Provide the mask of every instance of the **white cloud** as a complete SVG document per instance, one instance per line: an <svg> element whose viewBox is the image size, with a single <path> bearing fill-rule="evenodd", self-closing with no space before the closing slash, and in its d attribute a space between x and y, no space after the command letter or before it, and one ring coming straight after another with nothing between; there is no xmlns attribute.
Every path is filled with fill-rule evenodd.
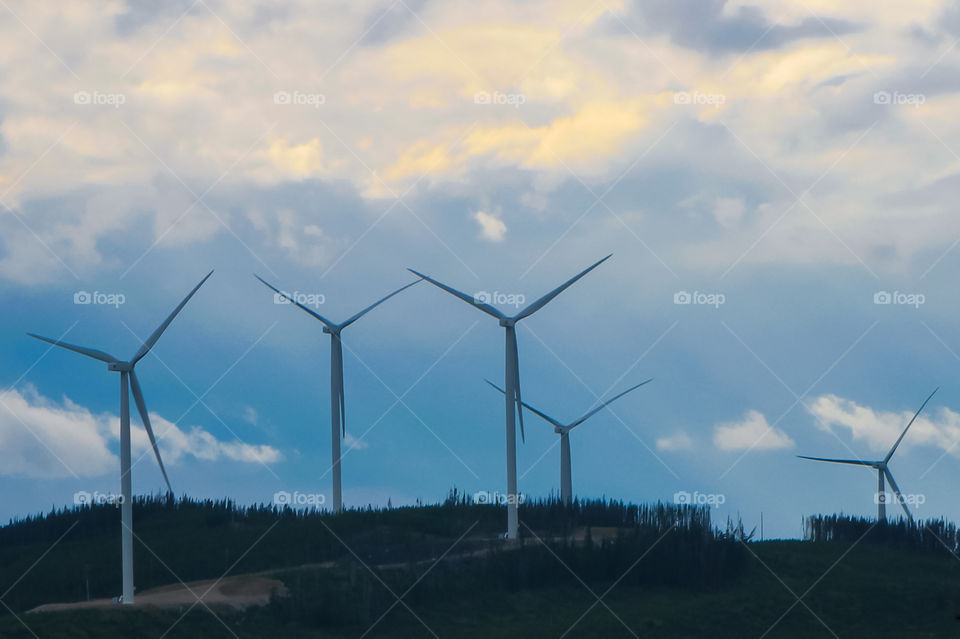
<svg viewBox="0 0 960 639"><path fill-rule="evenodd" d="M795 443L787 434L778 429L771 428L764 415L755 410L750 410L742 421L720 423L715 426L713 440L716 447L726 451L751 449L756 450L772 450L792 447Z"/></svg>
<svg viewBox="0 0 960 639"><path fill-rule="evenodd" d="M743 215L745 208L743 198L718 198L714 203L713 215L718 223L725 228L730 228L737 225L740 221Z"/></svg>
<svg viewBox="0 0 960 639"><path fill-rule="evenodd" d="M312 267L325 266L332 260L338 250L345 248L347 242L329 236L321 226L311 223L305 215L299 215L293 210L286 208L268 212L257 210L248 210L247 217L260 236L260 241L268 246L280 249L288 259L303 266Z"/></svg>
<svg viewBox="0 0 960 639"><path fill-rule="evenodd" d="M499 242L504 239L507 229L506 225L502 220L495 216L482 211L478 211L472 216L479 224L481 228L481 237L490 241Z"/></svg>
<svg viewBox="0 0 960 639"><path fill-rule="evenodd" d="M61 406L41 396L30 386L21 393L13 389L0 395L0 475L53 478L97 476L118 468L118 458L107 448L112 426L112 418L107 415L97 415L65 398Z"/></svg>
<svg viewBox="0 0 960 639"><path fill-rule="evenodd" d="M816 399L809 409L818 420L815 424L822 430L846 429L855 441L864 442L871 452L885 454L896 441L917 409L906 409L900 412L880 411L834 395L825 395ZM960 457L960 452L955 445L960 439L960 414L945 407L933 414L921 414L916 420L898 450L902 451L916 445L932 445Z"/></svg>
<svg viewBox="0 0 960 639"><path fill-rule="evenodd" d="M186 432L167 420L152 412L150 416L154 431L158 439L164 463L175 464L187 456L206 461L214 461L222 459L244 462L274 463L283 459L282 454L271 446L247 444L238 440L230 442L218 440L215 436L198 426L193 426ZM150 449L149 440L145 430L136 425L132 434L133 447L136 452L143 452ZM118 421L115 429L119 429Z"/></svg>
<svg viewBox="0 0 960 639"><path fill-rule="evenodd" d="M0 475L40 478L93 477L118 471L119 460L112 450L119 440L119 417L109 414L95 414L65 397L61 405L41 395L32 387L26 387L22 392L11 390L0 393ZM157 414L151 412L150 416L165 465L175 465L188 457L208 461L227 459L236 461L272 463L282 459L282 453L270 446L221 441L198 425L186 432ZM141 425L132 420L131 429L133 455L152 454L148 436Z"/></svg>
<svg viewBox="0 0 960 639"><path fill-rule="evenodd" d="M349 433L347 433L344 438L344 443L348 449L355 449L360 450L367 449L370 445L364 440L359 440Z"/></svg>
<svg viewBox="0 0 960 639"><path fill-rule="evenodd" d="M740 255L745 263L856 263L860 256L873 269L906 269L917 254L945 247L960 229L949 184L935 183L959 172L947 148L958 145L960 96L949 87L950 57L946 57L923 79L910 72L939 59L949 32L944 0L930 1L912 13L910 30L896 11L864 0L814 2L817 12L858 25L843 38L801 38L767 48L748 37L727 55L678 44L666 28L647 40L650 55L666 64L631 67L616 63L633 55L636 42L610 31L607 6L583 15L578 2L500 0L432 3L419 13L432 30L425 34L389 13L365 46L355 48L319 86L298 69L327 66L369 29L370 2L350 3L335 16L309 5L270 15L271 29L259 29L256 11L244 3L223 3L216 14L193 11L167 33L175 14L129 16L140 9L101 11L94 3L73 3L69 11L52 13L36 2L8 0L21 21L0 21L0 95L4 95L0 192L30 230L10 215L0 220L0 277L24 283L48 281L64 272L56 256L77 272L112 265L116 257L103 250L146 222L163 246L208 241L215 233L235 233L255 251L262 245L282 247L303 266L326 265L340 235L329 210L277 222L263 235L235 223L250 206L240 191L248 187L268 189L312 179L345 186L345 191L392 198L423 179L442 194L506 192L521 178L530 182L516 198L545 208L544 184L553 193L574 174L590 189L607 184L642 154L654 166L670 166L688 193L714 203L713 214L724 230L659 247L665 263L725 268ZM791 0L738 0L725 4L727 20L736 20L735 7L756 7L770 22L800 26L810 17ZM924 94L923 105L874 105L876 91ZM483 238L501 242L507 229L493 214L475 213ZM478 104L474 96L498 91L523 97L523 105ZM677 89L691 95L724 95L723 104L675 104ZM133 193L110 207L81 201L96 192ZM74 93L123 97L123 105L74 103ZM719 197L715 185L733 183L748 201ZM814 180L817 184L794 214L778 219ZM696 27L707 35L718 26L706 12ZM70 199L54 216L39 208L60 198ZM670 216L675 203L660 195L657 215ZM133 34L117 27L126 19L137 24ZM650 29L667 27L672 8ZM638 12L627 6L621 19L636 20Z"/></svg>
<svg viewBox="0 0 960 639"><path fill-rule="evenodd" d="M693 446L693 441L684 431L680 431L672 435L656 439L656 447L660 450L669 451L690 450Z"/></svg>

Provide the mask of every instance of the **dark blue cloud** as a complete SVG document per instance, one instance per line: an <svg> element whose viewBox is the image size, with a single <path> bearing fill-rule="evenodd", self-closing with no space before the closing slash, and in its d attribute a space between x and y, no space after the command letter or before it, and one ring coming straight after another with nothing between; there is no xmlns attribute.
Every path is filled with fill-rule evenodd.
<svg viewBox="0 0 960 639"><path fill-rule="evenodd" d="M194 5L194 0L171 0L167 2L154 2L150 0L126 0L126 10L116 16L115 23L118 36L129 36L134 34L143 27L158 22L164 22L171 23L181 16L188 9L193 12L206 12L205 8L198 4L191 9L191 5Z"/></svg>
<svg viewBox="0 0 960 639"><path fill-rule="evenodd" d="M777 49L797 40L811 38L829 38L858 31L860 26L851 22L829 18L810 17L795 25L771 24L757 7L741 7L730 17L722 13L727 0L635 0L621 21L614 17L606 17L603 28L608 32L627 34L630 29L641 36L666 34L678 45L698 51L710 53L733 53L757 50Z"/></svg>
<svg viewBox="0 0 960 639"><path fill-rule="evenodd" d="M386 3L373 9L366 18L359 32L365 34L360 42L364 46L378 46L414 32L423 32L424 28L417 17L425 7L429 4L430 0L408 0L404 2Z"/></svg>

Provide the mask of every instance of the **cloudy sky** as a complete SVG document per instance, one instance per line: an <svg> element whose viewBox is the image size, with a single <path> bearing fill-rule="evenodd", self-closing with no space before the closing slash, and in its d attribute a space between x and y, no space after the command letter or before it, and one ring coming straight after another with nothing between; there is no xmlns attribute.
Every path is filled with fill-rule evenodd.
<svg viewBox="0 0 960 639"><path fill-rule="evenodd" d="M111 492L118 488L118 379L100 364L25 337L26 330L128 356L205 273L216 271L138 368L174 489L194 496L268 502L276 491L329 492L329 342L313 318L275 300L254 273L314 303L318 312L338 322L411 279L410 266L466 291L496 293L505 311L534 299L609 252L614 256L519 328L524 399L562 421L576 419L603 398L651 376L655 381L600 412L572 434L574 492L636 501L671 500L678 491L725 496L716 517L740 516L752 527L763 511L767 535L798 536L802 516L820 511L874 514L874 472L797 460L796 455L881 459L927 394L940 387L890 465L922 516L960 517L953 486L960 473L960 333L955 279L960 259L956 190L960 182L960 12L942 0L902 3L771 0L443 2L420 0L328 2L74 2L61 5L5 0L0 6L0 374L0 517L17 516L72 502L76 490ZM453 485L467 492L504 490L503 401L482 379L503 380L503 335L495 320L424 282L381 306L344 332L348 447L343 468L347 504L438 501ZM558 490L559 446L551 426L530 415L519 455L520 490L531 496ZM164 482L135 418L135 491L158 492Z"/></svg>

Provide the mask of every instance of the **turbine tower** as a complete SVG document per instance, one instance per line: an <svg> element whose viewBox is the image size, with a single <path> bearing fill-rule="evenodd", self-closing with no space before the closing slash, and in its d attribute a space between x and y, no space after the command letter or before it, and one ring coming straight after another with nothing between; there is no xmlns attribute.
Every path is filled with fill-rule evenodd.
<svg viewBox="0 0 960 639"><path fill-rule="evenodd" d="M482 299L480 295L472 296L452 288L412 269L407 269L416 275L499 320L499 325L505 328L505 413L507 482L507 509L508 521L506 539L518 539L518 509L516 457L516 425L519 418L521 437L524 437L521 394L520 389L518 348L516 334L516 323L541 309L567 288L612 256L608 255L512 316L508 316Z"/></svg>
<svg viewBox="0 0 960 639"><path fill-rule="evenodd" d="M343 367L341 332L364 315L388 299L419 282L417 280L394 291L339 324L333 322L307 307L259 277L255 275L257 279L284 299L288 300L324 324L322 330L331 336L331 373L330 377L331 389L331 434L332 458L333 511L339 513L342 509L341 448L341 436L345 436L345 417Z"/></svg>
<svg viewBox="0 0 960 639"><path fill-rule="evenodd" d="M128 361L121 361L106 352L75 345L29 333L29 336L81 354L106 363L109 371L120 372L120 409L121 491L122 495L121 514L122 593L121 604L134 604L133 538L131 460L131 443L129 397L131 392L170 494L173 493L149 418L141 388L134 369L136 364L150 351L162 334L191 298L211 275L212 270L193 289L154 332L148 338Z"/></svg>
<svg viewBox="0 0 960 639"><path fill-rule="evenodd" d="M564 424L533 407L525 402L520 403L526 408L554 426L555 432L560 435L561 439L560 477L561 491L561 499L564 504L571 504L572 497L571 451L569 437L569 432L576 427L613 402L634 390L650 382L652 378L644 381L618 394L587 413L572 423ZM502 393L507 394L504 390L489 380L485 380L491 386Z"/></svg>
<svg viewBox="0 0 960 639"><path fill-rule="evenodd" d="M939 388L935 388L923 402L885 457L881 460L873 461L822 458L803 456L797 456L803 459L872 467L878 471L878 490L876 499L878 506L878 521L884 521L886 517L886 503L885 480L888 481L894 492L908 519L912 524L913 518L906 504L899 488L893 476L888 467L888 463L910 427L923 409Z"/></svg>

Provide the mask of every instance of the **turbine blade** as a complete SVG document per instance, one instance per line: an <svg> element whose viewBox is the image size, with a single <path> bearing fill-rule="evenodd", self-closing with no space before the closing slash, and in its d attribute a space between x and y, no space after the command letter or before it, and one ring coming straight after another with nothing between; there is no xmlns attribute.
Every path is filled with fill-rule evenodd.
<svg viewBox="0 0 960 639"><path fill-rule="evenodd" d="M254 276L265 285L276 293L289 301L315 318L323 323L327 328L336 329L338 325L309 308L292 299L285 293L267 282L255 274Z"/></svg>
<svg viewBox="0 0 960 639"><path fill-rule="evenodd" d="M525 437L523 417L523 404L521 393L519 363L518 345L515 328L511 328L510 332L512 348L512 374L514 383L513 385L515 395L513 399L518 418L521 435L521 439L525 444Z"/></svg>
<svg viewBox="0 0 960 639"><path fill-rule="evenodd" d="M652 381L652 377L622 392L608 400L599 406L592 410L576 421L570 426L571 429L581 424L595 414L613 402L634 390Z"/></svg>
<svg viewBox="0 0 960 639"><path fill-rule="evenodd" d="M134 370L130 369L130 376L131 390L139 413L148 436L155 455L165 481L168 487L169 492L173 495L173 490L168 478L151 424L139 382Z"/></svg>
<svg viewBox="0 0 960 639"><path fill-rule="evenodd" d="M505 390L494 383L488 379L485 379L486 383L487 383L502 394L505 394L506 392Z"/></svg>
<svg viewBox="0 0 960 639"><path fill-rule="evenodd" d="M560 428L564 428L564 425L537 409L525 402L521 402L522 406L526 408L543 419L555 426ZM507 392L489 380L484 380L503 395Z"/></svg>
<svg viewBox="0 0 960 639"><path fill-rule="evenodd" d="M935 388L933 392L928 396L909 422L904 430L884 459L887 463L891 458L912 424L929 401L940 388Z"/></svg>
<svg viewBox="0 0 960 639"><path fill-rule="evenodd" d="M421 278L403 286L387 295L359 312L345 321L340 326L341 329L348 326L367 313L382 303L406 289L420 282Z"/></svg>
<svg viewBox="0 0 960 639"><path fill-rule="evenodd" d="M520 313L515 316L515 320L520 320L531 315L540 309L552 300L567 288L612 256L612 253L582 271L578 274L523 309Z"/></svg>
<svg viewBox="0 0 960 639"><path fill-rule="evenodd" d="M343 372L343 364L342 345L338 345L336 359L337 368L339 373L337 385L338 385L338 398L341 426L341 436L345 438L345 400Z"/></svg>
<svg viewBox="0 0 960 639"><path fill-rule="evenodd" d="M131 364L135 364L148 353L162 334L173 320L197 291L213 273L212 269L190 292L164 321L144 343L136 353L131 360Z"/></svg>
<svg viewBox="0 0 960 639"><path fill-rule="evenodd" d="M507 317L503 313L496 308L488 304L479 301L473 296L468 295L416 271L412 269L407 269L412 273L438 287L459 298L486 313L498 319L504 319Z"/></svg>
<svg viewBox="0 0 960 639"><path fill-rule="evenodd" d="M70 344L31 333L26 333L31 337L87 356L107 363L115 363L119 361L111 355L102 351L98 350Z"/></svg>
<svg viewBox="0 0 960 639"><path fill-rule="evenodd" d="M905 501L900 490L888 468L884 467L884 473L889 484L893 489L898 501L907 515L908 521L913 522L913 517L906 505Z"/></svg>
<svg viewBox="0 0 960 639"><path fill-rule="evenodd" d="M866 466L873 466L878 462L874 462L859 460L839 459L823 458L804 456L798 455L797 457L804 459L819 461Z"/></svg>

